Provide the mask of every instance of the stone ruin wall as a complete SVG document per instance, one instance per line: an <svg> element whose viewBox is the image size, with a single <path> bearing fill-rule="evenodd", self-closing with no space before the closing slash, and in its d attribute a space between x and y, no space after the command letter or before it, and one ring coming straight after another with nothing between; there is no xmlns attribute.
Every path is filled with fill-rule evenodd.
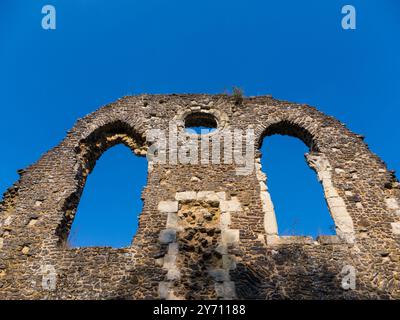
<svg viewBox="0 0 400 320"><path fill-rule="evenodd" d="M125 97L79 120L63 141L40 158L38 162L19 172L20 180L6 192L0 207L0 299L289 299L354 299L367 298L400 299L400 293L400 187L394 175L377 156L370 152L362 137L350 132L343 124L309 106L275 100L268 96L240 99L225 95L142 95ZM194 113L211 114L218 122L217 135L229 128L254 128L256 141L260 144L266 135L287 134L301 139L311 148L305 159L315 171L324 189L327 204L336 225L336 236L322 236L317 239L297 236L279 236L272 202L268 192L266 173L261 170L259 150L255 155L255 170L249 175L238 175L234 164L161 165L149 162L147 184L142 193L143 207L137 232L130 247L117 249L104 247L69 248L66 241L86 179L101 154L115 144L124 143L137 154L145 157L147 148L146 131L152 128L167 129L170 119L178 120ZM343 268L346 264L356 269L356 289L342 289ZM56 274L55 282L48 284L51 272Z"/></svg>

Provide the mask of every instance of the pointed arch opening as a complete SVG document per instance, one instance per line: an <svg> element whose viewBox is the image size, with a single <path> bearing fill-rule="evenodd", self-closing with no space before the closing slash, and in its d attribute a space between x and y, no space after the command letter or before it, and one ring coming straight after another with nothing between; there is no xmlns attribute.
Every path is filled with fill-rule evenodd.
<svg viewBox="0 0 400 320"><path fill-rule="evenodd" d="M325 200L322 186L318 181L314 171L309 167L304 158L304 155L308 150L304 143L295 137L287 136L272 135L264 139L261 149L262 156L261 160L261 164L268 176L268 188L274 205L279 233L277 234L284 236L311 236L315 239L318 235L335 235L335 229L334 222L330 214Z"/></svg>
<svg viewBox="0 0 400 320"><path fill-rule="evenodd" d="M353 242L353 224L343 201L333 186L329 161L320 151L317 143L309 131L302 127L290 121L282 121L271 125L266 129L259 142L259 158L255 160L258 167L258 177L261 187L261 197L265 214L264 225L269 243L303 242L312 242L319 239L326 239L330 237L330 241L339 241Z"/></svg>
<svg viewBox="0 0 400 320"><path fill-rule="evenodd" d="M63 209L64 215L56 230L61 245L67 248L82 247L91 247L95 246L120 248L129 246L138 230L139 216L142 210L142 201L141 194L147 179L147 168L146 149L144 145L144 139L139 135L128 125L120 120L94 130L86 139L81 140L76 150L80 165L77 171L78 188L65 200Z"/></svg>

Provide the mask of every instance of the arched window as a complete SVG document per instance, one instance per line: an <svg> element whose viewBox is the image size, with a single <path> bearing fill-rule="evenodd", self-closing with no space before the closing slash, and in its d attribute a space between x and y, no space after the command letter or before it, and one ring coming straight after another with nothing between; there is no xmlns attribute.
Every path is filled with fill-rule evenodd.
<svg viewBox="0 0 400 320"><path fill-rule="evenodd" d="M268 190L262 192L262 199L265 212L265 227L267 234L267 239L274 241L278 236L311 236L315 238L320 235L334 235L338 229L332 216L325 197L327 185L331 186L331 181L321 181L323 186L317 180L321 180L318 165L311 163L312 156L326 160L320 155L318 147L310 133L298 125L288 121L282 121L268 127L260 143L261 158L260 163L262 169L268 177L266 182L263 174L258 175ZM318 172L318 176L310 168Z"/></svg>
<svg viewBox="0 0 400 320"><path fill-rule="evenodd" d="M327 207L322 187L318 181L315 172L310 168L305 160L304 155L309 150L300 139L287 136L281 136L276 135L264 138L261 150L262 154L261 163L262 167L268 178L267 183L270 194L274 205L279 234L285 236L311 236L315 238L320 235L331 235L335 234L335 225Z"/></svg>
<svg viewBox="0 0 400 320"><path fill-rule="evenodd" d="M186 132L193 134L207 134L213 132L217 129L218 125L216 118L212 114L201 112L195 112L185 116L184 123Z"/></svg>
<svg viewBox="0 0 400 320"><path fill-rule="evenodd" d="M129 246L138 227L138 217L142 210L141 192L146 183L147 177L147 167L146 150L143 137L136 132L129 124L119 120L104 125L96 129L84 139L80 140L78 145L74 149L79 166L74 166L77 182L77 188L67 196L62 207L63 215L56 230L60 245L66 248L88 246L100 246L123 247Z"/></svg>
<svg viewBox="0 0 400 320"><path fill-rule="evenodd" d="M146 158L137 156L126 146L120 144L109 149L103 153L93 170L87 179L68 238L69 247L100 246L125 247L129 245L138 227L138 218L142 208L141 192L146 183L147 165Z"/></svg>

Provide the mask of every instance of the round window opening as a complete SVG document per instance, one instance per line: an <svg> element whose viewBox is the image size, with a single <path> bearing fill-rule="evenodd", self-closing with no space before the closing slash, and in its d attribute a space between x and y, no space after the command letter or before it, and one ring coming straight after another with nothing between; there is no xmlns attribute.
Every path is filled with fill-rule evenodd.
<svg viewBox="0 0 400 320"><path fill-rule="evenodd" d="M190 113L185 119L185 131L192 134L202 134L202 135L211 133L217 130L218 124L216 119L214 115L208 113L199 112L195 113Z"/></svg>

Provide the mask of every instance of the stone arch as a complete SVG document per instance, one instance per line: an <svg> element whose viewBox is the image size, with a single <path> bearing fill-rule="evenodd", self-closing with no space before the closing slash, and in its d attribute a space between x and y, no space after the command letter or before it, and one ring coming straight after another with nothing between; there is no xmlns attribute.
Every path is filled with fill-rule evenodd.
<svg viewBox="0 0 400 320"><path fill-rule="evenodd" d="M86 138L82 138L75 147L74 151L76 152L78 160L78 165L76 169L76 180L77 182L75 190L67 196L62 207L63 215L56 229L56 234L61 245L65 244L69 234L77 209L87 178L94 168L97 161L101 156L105 152L112 147L119 144L123 144L129 148L133 153L139 156L146 156L146 147L144 138L130 125L126 122L121 120L115 120L94 129Z"/></svg>
<svg viewBox="0 0 400 320"><path fill-rule="evenodd" d="M294 122L286 120L281 120L268 125L261 134L258 141L258 148L260 148L265 137L277 134L283 135L287 135L298 138L304 142L308 147L310 151L305 156L307 163L317 174L318 178L322 185L325 197L329 211L335 224L336 233L339 240L348 243L354 243L354 228L352 218L348 212L344 201L340 196L334 186L332 176L332 167L327 156L321 152L319 142L311 132L306 127ZM312 242L312 238L304 237L278 236L278 227L273 203L266 184L266 175L262 171L260 158L262 153L258 152L255 163L257 179L259 180L261 195L260 193L264 215L264 227L267 239L267 243L274 244L296 242Z"/></svg>
<svg viewBox="0 0 400 320"><path fill-rule="evenodd" d="M258 140L258 148L260 148L265 137L275 135L275 134L292 136L297 138L304 142L312 153L313 151L318 152L319 148L317 141L311 132L304 126L299 125L295 122L287 120L282 120L273 123L267 126L263 131Z"/></svg>

